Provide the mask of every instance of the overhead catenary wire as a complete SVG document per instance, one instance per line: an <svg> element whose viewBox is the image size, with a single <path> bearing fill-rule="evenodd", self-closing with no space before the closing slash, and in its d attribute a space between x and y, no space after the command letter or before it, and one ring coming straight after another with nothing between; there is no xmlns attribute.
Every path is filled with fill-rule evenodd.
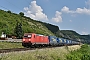
<svg viewBox="0 0 90 60"><path fill-rule="evenodd" d="M17 10L21 10L19 7L10 2L11 1L6 0L8 3L16 7L17 8L19 9Z"/></svg>
<svg viewBox="0 0 90 60"><path fill-rule="evenodd" d="M9 9L5 7L0 5L0 7L1 7L9 11Z"/></svg>
<svg viewBox="0 0 90 60"><path fill-rule="evenodd" d="M3 0L5 1L16 8L17 9L21 11L22 9L15 4L11 2L8 0ZM11 12L11 9L9 9L4 6L0 6L1 7L7 10L10 10ZM26 1L29 5L30 4L28 0L25 0L25 3ZM31 0L33 1L35 0Z"/></svg>

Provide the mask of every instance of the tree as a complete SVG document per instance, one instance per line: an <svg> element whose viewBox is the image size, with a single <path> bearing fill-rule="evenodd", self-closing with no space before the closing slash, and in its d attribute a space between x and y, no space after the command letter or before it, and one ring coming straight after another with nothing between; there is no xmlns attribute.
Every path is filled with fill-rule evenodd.
<svg viewBox="0 0 90 60"><path fill-rule="evenodd" d="M23 34L22 25L21 23L17 22L17 24L15 28L15 31L14 32L17 38L22 38Z"/></svg>
<svg viewBox="0 0 90 60"><path fill-rule="evenodd" d="M25 15L23 14L25 13L21 12L18 14L22 17Z"/></svg>
<svg viewBox="0 0 90 60"><path fill-rule="evenodd" d="M11 11L9 10L6 12L11 13Z"/></svg>

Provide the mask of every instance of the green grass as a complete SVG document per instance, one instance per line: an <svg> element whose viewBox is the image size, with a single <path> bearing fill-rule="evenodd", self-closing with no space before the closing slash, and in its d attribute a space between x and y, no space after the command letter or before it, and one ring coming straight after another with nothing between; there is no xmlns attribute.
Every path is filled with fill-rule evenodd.
<svg viewBox="0 0 90 60"><path fill-rule="evenodd" d="M62 47L58 48L51 48L47 49L49 48L39 50L39 49L34 50L30 51L14 52L13 52L6 54L1 54L1 58L0 59L3 60L65 60L66 59L66 55L70 53L69 52L66 48L67 47Z"/></svg>
<svg viewBox="0 0 90 60"><path fill-rule="evenodd" d="M16 43L4 42L0 42L0 49L4 49L15 48L23 48L22 43Z"/></svg>
<svg viewBox="0 0 90 60"><path fill-rule="evenodd" d="M82 45L80 49L76 51L74 51L67 55L67 60L90 60L90 46L86 45L88 44L83 44L85 45Z"/></svg>

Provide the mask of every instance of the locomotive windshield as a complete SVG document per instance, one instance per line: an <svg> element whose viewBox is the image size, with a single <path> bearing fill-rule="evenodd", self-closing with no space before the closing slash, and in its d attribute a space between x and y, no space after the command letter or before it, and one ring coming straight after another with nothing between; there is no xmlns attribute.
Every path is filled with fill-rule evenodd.
<svg viewBox="0 0 90 60"><path fill-rule="evenodd" d="M28 35L29 39L31 36L32 35Z"/></svg>
<svg viewBox="0 0 90 60"><path fill-rule="evenodd" d="M31 38L31 35L24 35L24 38Z"/></svg>

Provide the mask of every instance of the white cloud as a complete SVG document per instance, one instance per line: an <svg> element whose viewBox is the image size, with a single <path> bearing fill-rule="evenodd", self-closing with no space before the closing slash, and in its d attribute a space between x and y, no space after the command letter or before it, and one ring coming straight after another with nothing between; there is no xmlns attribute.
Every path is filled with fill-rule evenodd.
<svg viewBox="0 0 90 60"><path fill-rule="evenodd" d="M47 16L44 12L43 14L43 10L40 5L39 7L36 3L36 1L32 1L29 7L24 7L24 12L25 16L29 17L36 20L48 20Z"/></svg>
<svg viewBox="0 0 90 60"><path fill-rule="evenodd" d="M39 21L45 20L43 21L48 20L50 19L47 18L47 14L46 16L44 12L43 14L43 9L39 6L36 4L36 1L32 1L29 7L24 7L24 12L25 16L29 17L35 20L41 20ZM54 22L59 23L57 22L62 22L62 18L61 15L62 13L58 11L56 11L55 16L56 17L52 17L51 20ZM47 0L47 1L48 1L49 0Z"/></svg>
<svg viewBox="0 0 90 60"><path fill-rule="evenodd" d="M57 22L55 23L62 22L62 18L61 15L62 13L58 11L57 10L54 18L52 18L52 21Z"/></svg>
<svg viewBox="0 0 90 60"><path fill-rule="evenodd" d="M82 31L82 35L87 35L90 34L84 31Z"/></svg>
<svg viewBox="0 0 90 60"><path fill-rule="evenodd" d="M65 6L60 10L67 13L69 12L69 8Z"/></svg>
<svg viewBox="0 0 90 60"><path fill-rule="evenodd" d="M68 7L64 6L61 10L62 12L69 13L75 13L75 11L71 11Z"/></svg>
<svg viewBox="0 0 90 60"><path fill-rule="evenodd" d="M65 13L66 13L79 14L85 14L90 15L90 9L85 8L85 6L82 10L82 8L78 8L74 11L69 9L69 8L65 6L60 10Z"/></svg>
<svg viewBox="0 0 90 60"><path fill-rule="evenodd" d="M86 14L90 15L90 9L88 9L84 7L83 9L79 8L77 8L76 13L85 14Z"/></svg>
<svg viewBox="0 0 90 60"><path fill-rule="evenodd" d="M49 20L46 14L42 12L44 11L43 10L40 5L39 7L36 3L36 1L32 1L29 7L24 7L24 12L25 16L30 17L35 20L37 20L44 21L42 20L46 21ZM72 15L70 16L76 16L78 14L85 14L90 15L90 9L84 8L86 7L82 8L78 8L75 10L71 10L66 6L64 6L61 10L61 12L57 11L56 10L55 17L52 17L51 21L52 20L54 22L59 23L57 22L62 22L62 16L60 16L64 13L68 13ZM85 2L86 4L90 6L90 0L86 1L88 2ZM72 20L69 21L72 22Z"/></svg>

